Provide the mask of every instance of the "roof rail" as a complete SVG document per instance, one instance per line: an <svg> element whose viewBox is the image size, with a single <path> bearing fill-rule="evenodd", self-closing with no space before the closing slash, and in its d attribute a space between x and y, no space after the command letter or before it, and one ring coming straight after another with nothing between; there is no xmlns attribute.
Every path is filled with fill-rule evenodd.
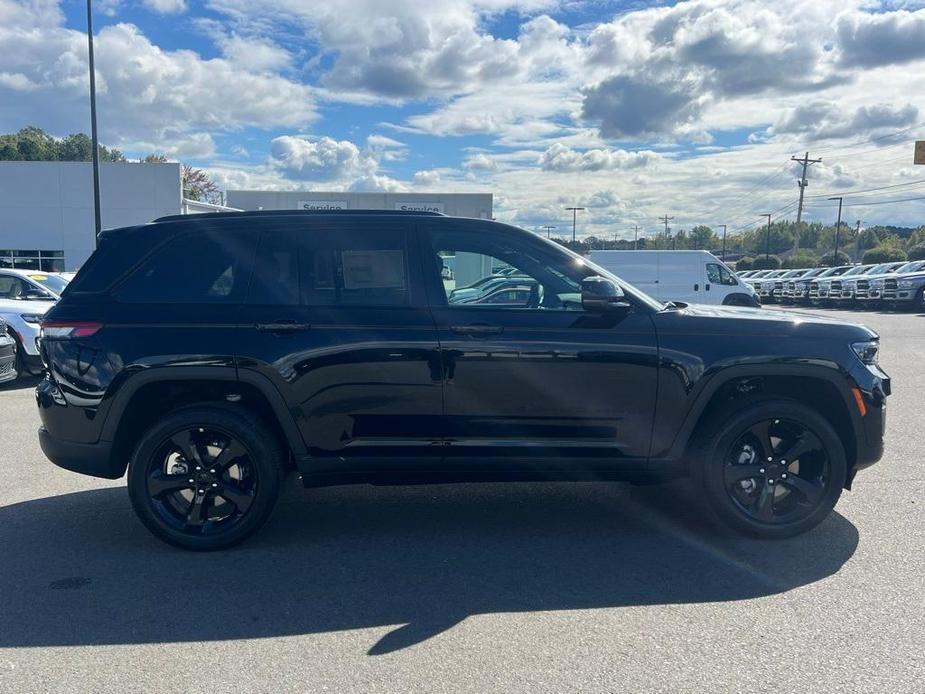
<svg viewBox="0 0 925 694"><path fill-rule="evenodd" d="M179 221L183 220L237 218L287 216L423 216L447 216L443 213L427 211L384 210L372 209L346 209L312 210L273 209L275 210L265 210L230 212L221 212L183 215L185 214L178 214L163 216L153 220L154 223L170 221Z"/></svg>

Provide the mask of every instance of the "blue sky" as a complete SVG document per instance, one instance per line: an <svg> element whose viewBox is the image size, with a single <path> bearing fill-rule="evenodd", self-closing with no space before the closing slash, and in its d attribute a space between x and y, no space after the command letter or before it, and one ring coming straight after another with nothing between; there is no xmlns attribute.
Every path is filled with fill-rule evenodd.
<svg viewBox="0 0 925 694"><path fill-rule="evenodd" d="M136 158L153 151L206 168L224 188L493 192L497 217L529 227L567 222L566 204L587 205L582 233L627 235L635 224L655 231L655 216L672 213L681 229L700 223L747 226L772 209L780 219L794 216L796 170L789 157L809 150L824 161L812 167L807 219L831 216L823 194L849 193L848 212L866 222L925 223L924 201L888 202L925 194L925 168L911 166L912 141L925 138L925 10L917 0L878 3L865 0L691 0L679 3L609 2L602 0L118 0L95 0L95 20L101 140ZM88 129L84 0L0 0L0 128L8 132L32 123L58 135Z"/></svg>

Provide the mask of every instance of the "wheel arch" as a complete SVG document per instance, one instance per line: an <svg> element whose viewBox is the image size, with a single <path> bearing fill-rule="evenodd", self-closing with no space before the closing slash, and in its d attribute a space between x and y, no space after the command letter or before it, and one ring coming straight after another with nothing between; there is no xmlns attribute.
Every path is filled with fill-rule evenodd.
<svg viewBox="0 0 925 694"><path fill-rule="evenodd" d="M274 432L279 440L294 457L306 454L306 448L292 416L278 390L263 375L241 372L240 379L235 369L224 367L167 367L154 369L132 375L122 383L109 408L101 434L101 440L112 442L112 461L120 476L124 471L138 438L156 420L177 408L195 404L221 403L247 409L263 420Z"/></svg>
<svg viewBox="0 0 925 694"><path fill-rule="evenodd" d="M848 377L834 369L807 365L793 365L786 367L738 367L716 375L702 388L672 444L672 457L687 458L696 442L697 434L710 419L725 410L740 407L750 400L772 396L794 399L812 407L828 420L839 435L845 447L849 470L857 464L859 449L862 445L863 427L851 394Z"/></svg>

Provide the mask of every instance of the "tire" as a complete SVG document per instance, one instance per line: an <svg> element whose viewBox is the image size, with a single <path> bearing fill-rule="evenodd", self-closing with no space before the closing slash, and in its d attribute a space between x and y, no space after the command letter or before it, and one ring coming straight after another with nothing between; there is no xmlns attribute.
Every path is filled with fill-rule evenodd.
<svg viewBox="0 0 925 694"><path fill-rule="evenodd" d="M925 311L925 285L924 287L919 288L913 301L913 309L916 311Z"/></svg>
<svg viewBox="0 0 925 694"><path fill-rule="evenodd" d="M796 536L813 528L829 515L839 498L847 476L847 459L840 437L828 421L816 411L795 400L773 398L761 400L714 416L701 433L695 446L691 472L696 492L725 524L745 534L764 539L780 539ZM755 436L754 431L769 432L767 436Z"/></svg>
<svg viewBox="0 0 925 694"><path fill-rule="evenodd" d="M133 454L128 471L128 490L132 505L141 522L157 537L167 543L187 550L210 551L228 548L245 540L265 523L275 506L285 472L286 457L278 440L263 422L246 409L219 404L187 406L161 419L144 434Z"/></svg>

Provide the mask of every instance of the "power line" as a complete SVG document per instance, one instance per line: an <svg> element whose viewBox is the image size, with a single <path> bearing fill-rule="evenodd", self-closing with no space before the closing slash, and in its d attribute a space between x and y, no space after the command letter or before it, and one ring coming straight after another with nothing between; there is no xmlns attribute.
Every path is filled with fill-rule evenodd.
<svg viewBox="0 0 925 694"><path fill-rule="evenodd" d="M925 184L925 180L918 180L909 182L859 190L841 192L842 196L857 195L872 192L903 187L919 187ZM818 195L808 196L813 199L818 198L827 197L829 194L820 194Z"/></svg>
<svg viewBox="0 0 925 694"><path fill-rule="evenodd" d="M925 121L894 132L884 135L848 145L849 150L853 148L894 137L901 134L925 127ZM823 153L832 151L840 147L836 146L825 149L817 150L817 153ZM844 154L848 152L843 152Z"/></svg>

